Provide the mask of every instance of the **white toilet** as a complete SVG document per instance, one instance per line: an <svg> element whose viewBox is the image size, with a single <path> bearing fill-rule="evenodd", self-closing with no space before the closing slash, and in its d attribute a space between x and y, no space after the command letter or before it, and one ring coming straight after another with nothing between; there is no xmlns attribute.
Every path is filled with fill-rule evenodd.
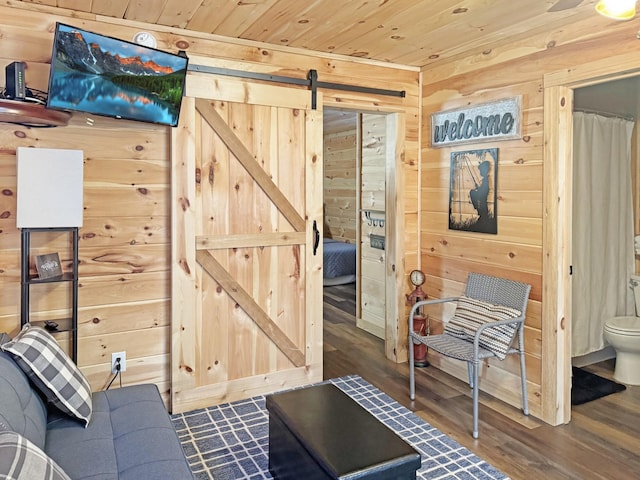
<svg viewBox="0 0 640 480"><path fill-rule="evenodd" d="M615 366L614 379L624 384L631 385L640 385L640 316L621 316L612 318L604 322L604 338L616 351L616 362ZM640 312L640 276L633 275L630 282L634 293L636 307L636 315Z"/></svg>

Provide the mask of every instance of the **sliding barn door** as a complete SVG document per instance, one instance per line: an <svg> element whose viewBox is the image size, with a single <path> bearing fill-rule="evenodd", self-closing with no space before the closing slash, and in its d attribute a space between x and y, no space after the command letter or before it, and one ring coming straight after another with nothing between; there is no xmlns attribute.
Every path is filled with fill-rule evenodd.
<svg viewBox="0 0 640 480"><path fill-rule="evenodd" d="M172 411L179 412L322 380L322 244L318 241L322 236L322 113L309 108L310 95L308 91L222 79L214 81L204 78L192 81L189 95L209 98L185 98L179 127L174 130L172 196L173 200L172 317Z"/></svg>

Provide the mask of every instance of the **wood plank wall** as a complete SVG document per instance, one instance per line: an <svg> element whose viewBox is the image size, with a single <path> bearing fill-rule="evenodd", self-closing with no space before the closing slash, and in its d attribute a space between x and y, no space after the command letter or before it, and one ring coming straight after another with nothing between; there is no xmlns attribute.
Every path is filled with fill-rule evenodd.
<svg viewBox="0 0 640 480"><path fill-rule="evenodd" d="M382 115L364 114L361 116L362 128L362 165L360 170L361 192L361 207L363 214L359 218L360 223L361 281L359 286L360 296L360 314L357 320L357 326L381 338L385 338L386 298L386 250L372 247L370 236L375 235L386 238L385 219L386 221L386 176L387 134L386 117ZM369 220L364 215L364 211L371 215Z"/></svg>
<svg viewBox="0 0 640 480"><path fill-rule="evenodd" d="M324 237L356 244L356 224L358 216L356 195L357 191L357 122L358 114L354 112L325 111L324 126Z"/></svg>
<svg viewBox="0 0 640 480"><path fill-rule="evenodd" d="M128 383L148 381L156 383L164 390L168 390L169 312L169 188L168 129L98 118L90 126L77 114L68 127L32 129L14 125L0 124L0 136L3 149L0 161L3 194L1 210L5 213L1 221L2 247L0 251L2 300L0 304L0 330L15 334L19 326L20 235L15 226L15 147L82 148L85 156L84 183L84 223L80 233L79 332L78 359L95 390L103 388L109 379L111 352L126 351L128 368L125 378ZM35 318L44 319L57 316L59 311L69 305L64 283L53 291L43 286L32 287L32 311ZM35 238L36 251L65 251L64 236L59 234Z"/></svg>
<svg viewBox="0 0 640 480"><path fill-rule="evenodd" d="M542 333L556 328L555 319L542 318L543 256L543 177L544 125L543 80L546 73L575 68L597 60L605 61L611 54L640 49L637 37L637 22L611 22L608 28L602 29L602 20L594 13L593 17L577 22L569 28L555 31L543 31L488 51L467 56L463 55L448 63L436 63L423 67L423 104L421 196L421 264L427 275L426 291L432 298L461 294L467 272L474 271L501 276L530 283L532 287L526 325L527 368L530 406L532 414L553 423L554 417L542 411L553 412L556 407L543 391L543 353L556 349L555 345L542 345ZM448 231L449 162L451 151L472 149L475 145L436 149L430 148L430 113L486 102L522 94L523 104L523 139L480 144L499 148L498 203L498 235L491 235ZM492 363L482 371L481 388L514 405L520 402L516 356L508 361ZM460 363L434 359L434 364L464 379L467 371ZM435 313L431 328L437 332L441 327L438 320L441 313Z"/></svg>
<svg viewBox="0 0 640 480"><path fill-rule="evenodd" d="M102 389L109 379L110 352L127 351L127 368L123 384L154 382L166 394L169 388L170 308L170 138L170 128L94 117L89 123L86 115L75 114L69 126L44 129L30 128L13 124L0 124L0 188L0 330L15 334L19 324L19 233L15 226L15 149L19 146L81 149L85 152L84 219L80 244L80 302L79 363L95 389ZM401 155L407 207L399 221L404 234L399 250L397 275L398 311L404 312L403 296L408 287L405 272L416 266L418 241L417 218L419 139L419 73L417 69L282 48L235 40L224 41L217 37L180 30L124 21L36 4L1 1L0 6L0 29L2 33L0 72L12 61L25 61L27 65L27 87L46 90L55 21L60 21L103 34L128 39L142 29L153 32L157 38L159 48L170 51L185 50L193 63L305 78L309 69L315 69L323 81L407 91L404 98L338 91L324 91L324 105L350 109L397 112L403 115L406 127ZM406 323L402 317L390 348L394 361L406 360ZM213 81L201 75L194 75L192 81L209 82L215 87Z"/></svg>

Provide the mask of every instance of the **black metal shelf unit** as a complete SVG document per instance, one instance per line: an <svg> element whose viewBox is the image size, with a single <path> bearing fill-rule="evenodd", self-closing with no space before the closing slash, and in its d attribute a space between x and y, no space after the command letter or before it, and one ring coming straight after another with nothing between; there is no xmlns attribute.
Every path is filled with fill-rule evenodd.
<svg viewBox="0 0 640 480"><path fill-rule="evenodd" d="M79 239L77 227L54 227L50 228L21 228L21 327L30 321L30 290L32 285L65 282L71 283L71 297L70 318L55 319L55 327L47 326L44 321L35 321L30 323L45 327L50 333L69 332L71 336L71 357L77 364L77 331L78 309L78 247ZM31 234L44 232L67 232L71 234L72 250L72 258L71 271L64 272L60 277L42 279L35 275L30 275L31 241Z"/></svg>

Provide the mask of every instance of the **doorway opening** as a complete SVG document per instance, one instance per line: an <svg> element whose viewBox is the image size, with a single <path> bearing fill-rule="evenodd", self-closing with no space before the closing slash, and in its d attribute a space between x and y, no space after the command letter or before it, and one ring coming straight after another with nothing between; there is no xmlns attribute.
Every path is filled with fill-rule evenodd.
<svg viewBox="0 0 640 480"><path fill-rule="evenodd" d="M397 114L324 108L324 133L324 255L324 288L334 290L337 298L352 295L353 311L357 327L384 340L388 351L393 339L387 332L397 319L396 290L396 194L396 173L399 160ZM353 261L351 267L332 263L348 261L340 258L342 246L346 251L343 255L352 256Z"/></svg>
<svg viewBox="0 0 640 480"><path fill-rule="evenodd" d="M613 393L625 388L615 382L616 350L609 343L605 330L614 317L636 317L634 279L638 271L633 238L638 233L637 174L638 156L636 122L640 109L637 100L640 84L637 76L574 89L572 185L572 328L571 332L572 406L606 392ZM591 387L599 377L603 379L597 388Z"/></svg>
<svg viewBox="0 0 640 480"><path fill-rule="evenodd" d="M573 296L572 365L582 367L615 358L615 350L604 341L603 324L606 319L614 316L635 314L632 291L628 287L630 276L639 270L635 262L631 237L640 230L638 210L637 177L638 156L636 122L640 112L640 103L628 100L639 98L640 77L631 77L574 89L574 97L573 200L574 232L572 236ZM602 225L599 229L581 228L592 222ZM582 215L584 205L594 205L588 215ZM602 173L598 175L590 175L592 169ZM593 302L587 301L583 298L600 300ZM577 268L576 262L584 264ZM633 222L627 221L632 216Z"/></svg>
<svg viewBox="0 0 640 480"><path fill-rule="evenodd" d="M554 426L571 420L572 347L573 304L572 299L572 245L574 232L572 227L574 199L572 189L574 161L573 154L573 115L576 90L582 88L640 75L638 67L621 71L620 63L609 58L586 65L584 69L567 71L563 70L545 75L544 123L545 133L544 168L543 180L545 187L543 202L545 221L543 232L543 327L542 350L543 367L542 386L542 419ZM633 53L624 57L624 62L637 66L640 56Z"/></svg>

